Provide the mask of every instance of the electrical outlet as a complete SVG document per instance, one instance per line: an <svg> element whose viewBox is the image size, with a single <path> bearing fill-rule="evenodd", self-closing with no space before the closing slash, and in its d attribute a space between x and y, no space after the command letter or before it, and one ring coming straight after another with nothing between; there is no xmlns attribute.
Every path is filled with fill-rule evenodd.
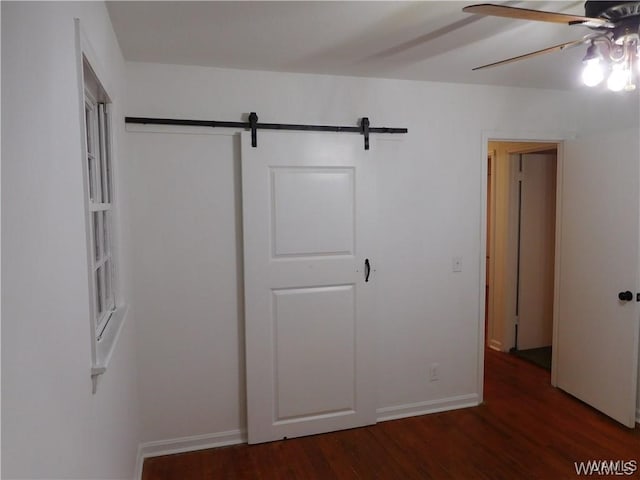
<svg viewBox="0 0 640 480"><path fill-rule="evenodd" d="M437 363L432 363L430 367L429 374L429 379L431 382L440 380L439 379L439 364Z"/></svg>

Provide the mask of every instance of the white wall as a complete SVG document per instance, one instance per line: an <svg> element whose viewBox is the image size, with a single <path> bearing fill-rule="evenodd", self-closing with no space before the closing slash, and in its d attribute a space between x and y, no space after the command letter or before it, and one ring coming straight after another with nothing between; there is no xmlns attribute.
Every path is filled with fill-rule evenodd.
<svg viewBox="0 0 640 480"><path fill-rule="evenodd" d="M2 2L2 324L2 478L133 478L139 430L133 316L131 308L107 372L100 378L97 394L93 395L90 377L91 342L82 167L80 104L74 25L74 17L78 17L96 56L115 107L114 118L122 118L124 99L124 63L104 5L97 2L58 3ZM130 274L126 232L120 229L122 275L119 295L130 302ZM115 121L115 168L125 168L121 122ZM126 200L118 178L115 189L122 205Z"/></svg>
<svg viewBox="0 0 640 480"><path fill-rule="evenodd" d="M410 135L379 143L380 250L377 281L386 298L378 307L379 395L380 416L400 415L445 405L447 399L476 395L478 388L477 344L479 295L482 131L533 132L587 131L637 121L637 114L619 113L620 96L606 110L601 107L609 98L584 99L575 94L514 89L136 64L127 65L129 100L124 112L123 62L103 4L94 2L54 3L2 2L2 320L2 478L131 478L137 442L241 430L244 425L241 264L237 141L227 134L203 136L193 143L181 135L129 134L131 156L122 144L120 119L124 114L239 120L239 113L256 110L263 121L352 124L363 114L371 117L373 126L407 126ZM97 395L91 395L89 316L74 29L73 18L78 16L105 71L115 105L118 188L123 224L132 226L134 242L130 249L127 230L121 228L122 294L130 304L128 318L108 372L101 379ZM441 381L427 383L427 366L436 360L441 366ZM452 275L450 262L452 256L463 256L464 272ZM139 432L136 364L139 368L142 427ZM204 158L184 149L194 144L212 156ZM131 219L127 218L128 192L134 197ZM185 287L210 284L209 290ZM136 318L134 323L132 298L136 298Z"/></svg>
<svg viewBox="0 0 640 480"><path fill-rule="evenodd" d="M360 116L369 116L373 126L409 127L409 134L382 140L377 144L380 254L376 260L378 290L384 298L377 307L379 373L378 404L380 417L398 416L476 401L479 390L478 340L479 330L481 239L482 134L487 130L532 136L589 131L603 126L592 113L605 112L609 124L637 122L636 114L624 111L624 99L596 98L587 101L579 93L323 76L286 74L150 64L127 63L128 115L239 121L248 111L256 111L263 122L354 125ZM142 439L148 442L221 432L235 433L244 428L241 231L239 225L239 151L231 131L130 126L128 137L134 169L129 184L133 198L134 288L143 416ZM428 382L428 367L433 361L440 364L440 381ZM463 273L451 273L451 257L463 257ZM600 109L605 101L613 102L608 109ZM207 287L198 286L199 277L207 282Z"/></svg>
<svg viewBox="0 0 640 480"><path fill-rule="evenodd" d="M143 439L147 441L219 432L236 431L244 424L244 379L240 377L240 344L244 338L239 319L242 304L240 279L236 265L241 261L238 235L239 220L235 187L237 148L232 135L176 135L134 134L128 139L133 169L130 179L134 246L134 297L145 313L144 320L138 325L140 385L143 403L141 414L145 427Z"/></svg>

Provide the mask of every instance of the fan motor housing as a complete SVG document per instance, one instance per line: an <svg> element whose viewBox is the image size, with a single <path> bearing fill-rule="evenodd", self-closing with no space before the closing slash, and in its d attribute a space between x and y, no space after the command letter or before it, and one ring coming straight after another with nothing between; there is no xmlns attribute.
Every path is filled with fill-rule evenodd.
<svg viewBox="0 0 640 480"><path fill-rule="evenodd" d="M585 1L585 16L595 18L603 18L615 22L618 20L640 15L640 2L616 1Z"/></svg>

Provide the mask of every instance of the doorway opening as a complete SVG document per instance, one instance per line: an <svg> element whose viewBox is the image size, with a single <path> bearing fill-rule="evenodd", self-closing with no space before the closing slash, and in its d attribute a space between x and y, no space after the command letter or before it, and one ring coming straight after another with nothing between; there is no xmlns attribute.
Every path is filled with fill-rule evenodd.
<svg viewBox="0 0 640 480"><path fill-rule="evenodd" d="M551 371L555 259L555 247L557 164L557 143L488 141L486 261L485 300L485 346L498 351L509 352Z"/></svg>

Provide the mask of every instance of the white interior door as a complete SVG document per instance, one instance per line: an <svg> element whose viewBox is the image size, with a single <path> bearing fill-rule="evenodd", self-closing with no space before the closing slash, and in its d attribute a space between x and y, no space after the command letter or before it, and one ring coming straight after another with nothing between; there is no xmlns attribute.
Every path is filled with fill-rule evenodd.
<svg viewBox="0 0 640 480"><path fill-rule="evenodd" d="M521 164L520 245L518 307L518 329L517 346L519 350L536 348L552 345L554 278L556 186L556 154L522 154L518 160Z"/></svg>
<svg viewBox="0 0 640 480"><path fill-rule="evenodd" d="M259 131L258 148L251 148L249 132L242 133L242 178L243 198L248 438L250 444L343 429L375 423L375 410L373 309L375 280L373 246L374 183L372 157L375 148L365 152L361 136L347 134L275 132Z"/></svg>
<svg viewBox="0 0 640 480"><path fill-rule="evenodd" d="M561 229L559 236L559 282L557 294L557 332L554 344L554 371L557 386L598 409L627 426L633 427L635 416L638 353L639 313L635 295L638 291L639 207L639 177L637 129L565 142L562 168ZM629 290L634 298L629 301L619 301L618 294Z"/></svg>

